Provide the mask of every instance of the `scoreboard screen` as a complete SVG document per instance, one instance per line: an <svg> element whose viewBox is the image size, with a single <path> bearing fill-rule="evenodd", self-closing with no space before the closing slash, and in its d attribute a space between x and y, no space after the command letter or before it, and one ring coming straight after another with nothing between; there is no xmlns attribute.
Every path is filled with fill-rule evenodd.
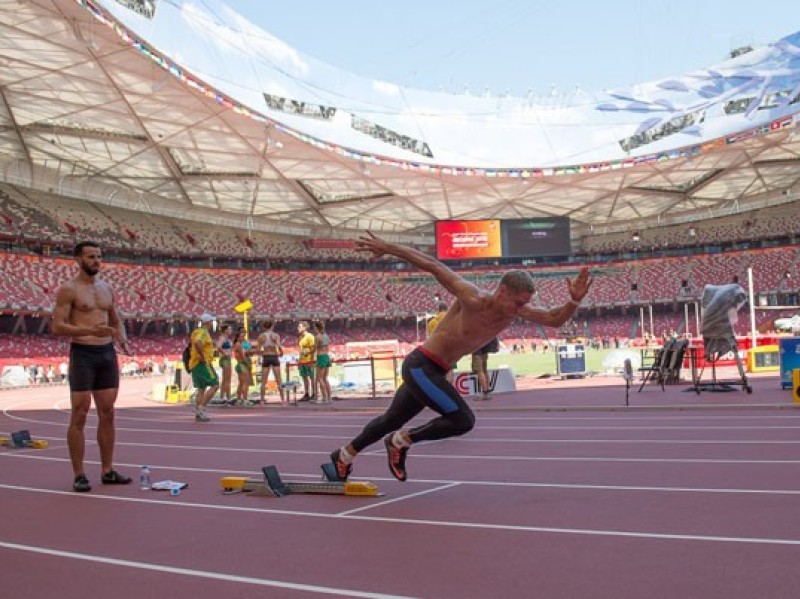
<svg viewBox="0 0 800 599"><path fill-rule="evenodd" d="M529 258L551 256L567 256L571 255L570 234L570 220L566 217L543 217L539 218L504 220L495 219L487 220L449 220L436 222L436 254L438 259L443 260L506 258Z"/></svg>

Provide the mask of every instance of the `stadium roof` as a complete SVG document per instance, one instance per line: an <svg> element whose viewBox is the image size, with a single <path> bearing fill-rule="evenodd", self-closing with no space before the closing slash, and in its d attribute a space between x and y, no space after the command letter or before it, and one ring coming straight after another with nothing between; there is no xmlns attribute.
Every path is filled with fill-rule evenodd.
<svg viewBox="0 0 800 599"><path fill-rule="evenodd" d="M800 32L710 68L629 88L554 98L472 97L408 89L355 76L303 55L215 1L99 0L0 0L0 181L141 211L302 237L347 235L367 228L402 240L417 241L432 233L434 220L569 216L576 234L621 230L692 221L795 200L800 190Z"/></svg>

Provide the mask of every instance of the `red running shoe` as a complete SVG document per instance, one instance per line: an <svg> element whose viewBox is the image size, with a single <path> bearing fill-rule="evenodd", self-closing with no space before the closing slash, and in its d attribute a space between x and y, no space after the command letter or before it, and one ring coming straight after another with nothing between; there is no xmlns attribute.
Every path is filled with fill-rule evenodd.
<svg viewBox="0 0 800 599"><path fill-rule="evenodd" d="M387 451L388 463L390 471L394 477L401 481L405 481L407 478L407 473L405 467L405 463L406 455L408 451L408 447L399 448L394 445L392 441L392 436L391 434L384 438L384 443Z"/></svg>

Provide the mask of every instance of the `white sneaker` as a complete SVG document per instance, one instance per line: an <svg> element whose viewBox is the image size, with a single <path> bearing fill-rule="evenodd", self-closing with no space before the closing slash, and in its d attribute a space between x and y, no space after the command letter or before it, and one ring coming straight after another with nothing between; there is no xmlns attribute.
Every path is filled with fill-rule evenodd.
<svg viewBox="0 0 800 599"><path fill-rule="evenodd" d="M209 422L210 418L206 413L202 411L198 411L195 415L195 421L198 422Z"/></svg>

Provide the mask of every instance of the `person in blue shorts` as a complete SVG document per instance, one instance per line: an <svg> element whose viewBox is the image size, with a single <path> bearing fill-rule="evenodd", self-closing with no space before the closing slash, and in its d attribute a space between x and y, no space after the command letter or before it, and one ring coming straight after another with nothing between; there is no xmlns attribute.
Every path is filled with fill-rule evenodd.
<svg viewBox="0 0 800 599"><path fill-rule="evenodd" d="M527 272L519 270L506 272L493 292L480 289L434 258L415 249L387 242L369 233L356 241L356 250L372 253L373 260L385 255L395 256L430 274L456 298L436 328L423 344L408 354L402 365L402 383L387 410L381 415L370 421L352 441L332 452L330 456L340 479L346 480L351 472L354 459L361 451L383 438L392 475L403 482L407 477L405 463L408 450L414 443L442 439L467 433L473 428L475 420L473 412L446 376L453 363L482 347L518 318L545 326L558 327L571 317L590 288L591 283L588 268L583 267L574 280L566 280L569 300L561 306L547 310L533 306L530 302L534 291L533 281ZM438 415L422 425L411 428L402 427L426 408L433 410Z"/></svg>

